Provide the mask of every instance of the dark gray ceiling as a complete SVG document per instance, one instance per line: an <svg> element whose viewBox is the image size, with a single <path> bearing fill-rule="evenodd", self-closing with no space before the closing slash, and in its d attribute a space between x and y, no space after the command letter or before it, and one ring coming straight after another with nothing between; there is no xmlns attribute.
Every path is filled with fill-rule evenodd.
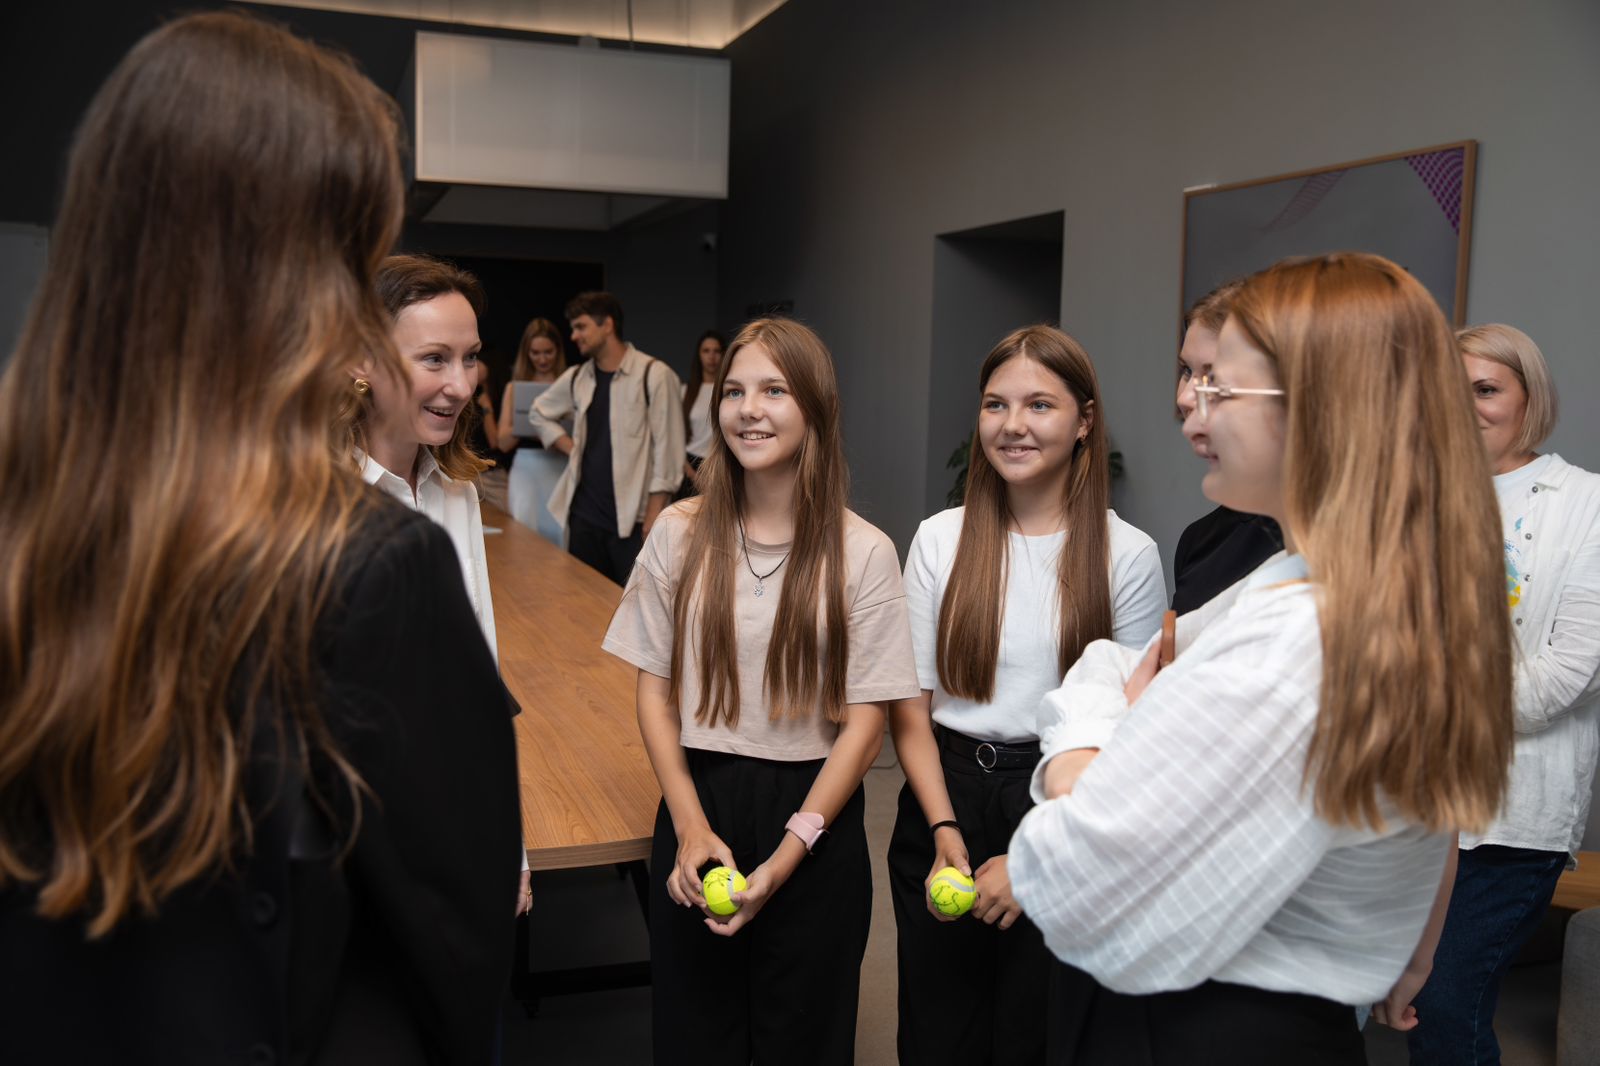
<svg viewBox="0 0 1600 1066"><path fill-rule="evenodd" d="M144 35L173 17L198 10L232 8L248 11L291 28L297 33L348 52L375 83L390 93L396 93L411 57L416 30L440 31L440 23L250 3L225 4L209 0L31 0L25 3L0 3L0 100L12 101L0 135L0 220L47 225L53 220L72 133L95 92L124 54ZM536 40L571 40L565 37L473 27L474 34ZM640 44L640 50L684 51Z"/></svg>

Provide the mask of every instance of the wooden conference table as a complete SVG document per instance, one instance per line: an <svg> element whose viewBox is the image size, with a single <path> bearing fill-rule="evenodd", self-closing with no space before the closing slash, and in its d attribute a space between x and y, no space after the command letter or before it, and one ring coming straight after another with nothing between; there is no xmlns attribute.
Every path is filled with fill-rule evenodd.
<svg viewBox="0 0 1600 1066"><path fill-rule="evenodd" d="M515 720L521 779L521 805L525 840L532 870L564 869L646 859L660 793L635 722L635 670L599 647L622 591L606 578L496 508L483 505L484 525L502 532L485 536L502 676L522 710Z"/></svg>
<svg viewBox="0 0 1600 1066"><path fill-rule="evenodd" d="M519 759L522 821L530 868L535 871L625 864L643 907L645 900L645 869L660 792L637 728L635 714L636 670L599 647L622 592L615 584L495 507L485 504L482 511L502 677L522 709L514 722ZM532 1015L542 996L649 984L649 966L645 961L556 971L530 971L526 921L519 924L518 967L513 989Z"/></svg>
<svg viewBox="0 0 1600 1066"><path fill-rule="evenodd" d="M1600 852L1579 852L1578 857L1579 869L1565 873L1561 876L1552 902L1552 906L1576 911L1600 906Z"/></svg>

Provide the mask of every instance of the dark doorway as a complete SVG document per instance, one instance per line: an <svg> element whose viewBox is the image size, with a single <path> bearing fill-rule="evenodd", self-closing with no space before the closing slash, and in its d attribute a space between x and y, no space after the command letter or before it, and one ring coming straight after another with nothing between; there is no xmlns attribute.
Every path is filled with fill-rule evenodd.
<svg viewBox="0 0 1600 1066"><path fill-rule="evenodd" d="M511 373L517 344L527 323L536 316L550 319L566 337L567 328L563 313L566 302L580 292L604 289L604 270L600 263L461 256L453 256L448 258L478 278L487 294L487 309L479 325L484 360L490 367L490 394L497 404ZM569 365L578 360L569 340L565 342Z"/></svg>
<svg viewBox="0 0 1600 1066"><path fill-rule="evenodd" d="M927 456L926 507L930 513L944 509L957 472L946 466L954 450L974 430L978 408L978 375L985 356L1007 333L1024 325L1059 322L1063 255L1063 212L1056 212L941 235L936 238Z"/></svg>

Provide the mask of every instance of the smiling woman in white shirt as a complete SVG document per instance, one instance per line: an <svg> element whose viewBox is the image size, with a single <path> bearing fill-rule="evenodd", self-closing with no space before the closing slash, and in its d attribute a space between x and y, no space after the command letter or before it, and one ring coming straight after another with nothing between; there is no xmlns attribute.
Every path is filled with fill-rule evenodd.
<svg viewBox="0 0 1600 1066"><path fill-rule="evenodd" d="M1503 527L1505 586L1518 652L1515 670L1515 754L1505 803L1494 823L1480 834L1463 834L1454 890L1431 976L1416 1002L1422 1023L1408 1034L1412 1064L1499 1063L1493 1020L1501 978L1547 909L1561 872L1573 864L1585 827L1600 742L1595 677L1600 665L1600 476L1568 464L1558 455L1535 452L1554 427L1558 401L1542 352L1529 336L1512 326L1493 324L1462 331L1459 341L1498 495Z"/></svg>
<svg viewBox="0 0 1600 1066"><path fill-rule="evenodd" d="M360 407L352 430L363 479L444 527L457 551L467 594L492 656L499 658L476 477L490 465L471 449L471 419L479 417L473 400L481 342L476 324L484 306L484 292L474 276L446 262L420 255L396 255L385 258L375 279L379 296L394 323L391 336L406 372L404 380L364 367L353 383ZM525 913L531 903L525 850L516 912Z"/></svg>
<svg viewBox="0 0 1600 1066"><path fill-rule="evenodd" d="M392 337L408 374L405 381L369 371L356 378L354 389L362 401L354 428L355 444L364 479L445 527L457 549L468 594L491 651L496 651L495 628L475 478L490 465L470 448L471 419L477 416L472 400L481 345L476 323L485 303L482 289L474 276L446 262L420 255L398 255L385 258L376 280L380 297L394 322Z"/></svg>
<svg viewBox="0 0 1600 1066"><path fill-rule="evenodd" d="M1495 497L1452 335L1430 294L1401 268L1375 256L1343 253L1277 265L1247 283L1222 331L1213 373L1195 389L1211 446L1203 489L1214 502L1279 521L1287 550L1179 626L1176 660L1158 672L1159 641L1141 655L1104 640L1092 644L1040 710L1044 759L1032 782L1039 804L1024 819L1009 849L1013 891L1056 955L1112 989L1090 1009L1075 1063L1339 1065L1366 1061L1353 1007L1383 1001L1385 1012L1402 1016L1421 982L1416 961L1444 910L1438 903L1454 831L1487 827L1504 794L1512 741L1511 640Z"/></svg>

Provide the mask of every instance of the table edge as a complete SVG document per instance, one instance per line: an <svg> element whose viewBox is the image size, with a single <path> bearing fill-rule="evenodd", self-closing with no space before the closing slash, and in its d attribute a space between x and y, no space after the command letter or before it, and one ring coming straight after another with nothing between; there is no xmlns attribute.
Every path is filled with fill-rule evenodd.
<svg viewBox="0 0 1600 1066"><path fill-rule="evenodd" d="M652 837L636 838L532 849L527 852L530 870L552 870L587 867L648 859L651 848Z"/></svg>

